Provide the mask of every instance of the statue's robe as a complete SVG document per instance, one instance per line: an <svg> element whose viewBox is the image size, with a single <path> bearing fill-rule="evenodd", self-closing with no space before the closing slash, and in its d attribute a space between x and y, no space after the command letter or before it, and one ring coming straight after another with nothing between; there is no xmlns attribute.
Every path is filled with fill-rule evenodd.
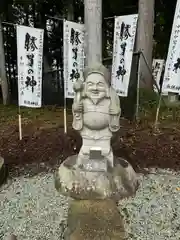
<svg viewBox="0 0 180 240"><path fill-rule="evenodd" d="M90 150L94 147L101 147L102 155L108 159L111 166L113 166L113 155L111 147L111 142L112 132L118 131L120 125L119 121L120 113L120 108L119 99L117 95L111 90L111 95L100 100L95 104L91 98L85 97L81 99L82 106L83 110L81 113L77 113L73 108L73 127L80 132L83 141L81 149L78 156L79 162L83 162L84 157L89 156Z"/></svg>

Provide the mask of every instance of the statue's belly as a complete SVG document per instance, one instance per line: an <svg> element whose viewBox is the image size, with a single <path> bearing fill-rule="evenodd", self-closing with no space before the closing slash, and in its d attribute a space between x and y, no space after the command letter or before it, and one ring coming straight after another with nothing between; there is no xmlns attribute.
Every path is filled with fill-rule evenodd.
<svg viewBox="0 0 180 240"><path fill-rule="evenodd" d="M83 122L86 127L93 130L100 130L105 128L109 126L109 115L104 113L94 112L90 112L88 113L84 113L84 117Z"/></svg>

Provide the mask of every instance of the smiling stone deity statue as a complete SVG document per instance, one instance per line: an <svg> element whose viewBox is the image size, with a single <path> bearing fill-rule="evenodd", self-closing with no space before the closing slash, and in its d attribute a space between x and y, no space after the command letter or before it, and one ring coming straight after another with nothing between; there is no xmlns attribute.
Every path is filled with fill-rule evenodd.
<svg viewBox="0 0 180 240"><path fill-rule="evenodd" d="M120 127L119 119L120 117L120 103L119 98L115 92L110 85L110 75L108 70L104 66L99 64L91 68L85 69L84 74L84 78L85 82L77 81L74 86L75 94L74 102L72 107L73 111L73 128L79 131L82 137L83 143L77 159L77 165L86 168L89 164L91 152L96 149L100 151L102 158L107 158L107 165L113 167L113 155L111 147L111 141L112 133L118 131Z"/></svg>
<svg viewBox="0 0 180 240"><path fill-rule="evenodd" d="M73 128L79 132L82 138L82 146L78 155L69 156L66 160L62 162L58 170L55 175L55 185L57 190L66 196L69 196L75 199L119 199L135 194L138 185L138 181L135 173L131 165L124 159L114 156L111 147L111 139L113 132L119 131L120 125L120 114L121 114L119 97L110 85L110 75L108 70L103 65L99 64L85 69L84 74L84 81L79 80L75 82L74 87L75 95L72 108L73 114Z"/></svg>

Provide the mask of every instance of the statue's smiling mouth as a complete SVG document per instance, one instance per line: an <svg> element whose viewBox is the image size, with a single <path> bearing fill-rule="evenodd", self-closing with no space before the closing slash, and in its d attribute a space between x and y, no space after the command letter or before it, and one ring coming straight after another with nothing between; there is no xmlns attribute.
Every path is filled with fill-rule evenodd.
<svg viewBox="0 0 180 240"><path fill-rule="evenodd" d="M100 94L99 93L99 91L97 90L92 90L92 93L96 95Z"/></svg>

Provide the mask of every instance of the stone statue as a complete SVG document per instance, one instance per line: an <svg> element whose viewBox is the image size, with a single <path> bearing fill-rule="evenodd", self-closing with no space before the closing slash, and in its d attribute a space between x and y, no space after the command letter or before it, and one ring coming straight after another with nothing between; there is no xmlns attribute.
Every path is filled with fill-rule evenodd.
<svg viewBox="0 0 180 240"><path fill-rule="evenodd" d="M82 137L83 142L78 158L78 166L83 166L85 160L89 161L90 150L98 146L100 150L103 157L107 158L108 164L112 167L114 166L113 161L113 155L111 147L111 141L112 133L118 131L120 127L120 123L119 121L121 112L120 107L120 103L119 98L114 90L110 85L110 78L108 70L102 65L100 64L93 67L85 69L84 74L84 84L81 80L74 83L74 87L75 95L74 102L72 107L73 115L73 128L79 131Z"/></svg>
<svg viewBox="0 0 180 240"><path fill-rule="evenodd" d="M120 117L121 111L119 98L111 86L110 81L110 75L108 70L101 64L94 65L96 66L86 68L84 72L84 81L80 79L75 82L74 87L75 96L72 108L73 116L73 128L79 132L82 138L82 146L78 155L70 156L61 164L55 176L55 188L64 195L77 199L105 199L109 198L117 200L135 194L138 184L138 179L132 167L125 159L114 157L111 146L111 140L112 134L120 129Z"/></svg>

